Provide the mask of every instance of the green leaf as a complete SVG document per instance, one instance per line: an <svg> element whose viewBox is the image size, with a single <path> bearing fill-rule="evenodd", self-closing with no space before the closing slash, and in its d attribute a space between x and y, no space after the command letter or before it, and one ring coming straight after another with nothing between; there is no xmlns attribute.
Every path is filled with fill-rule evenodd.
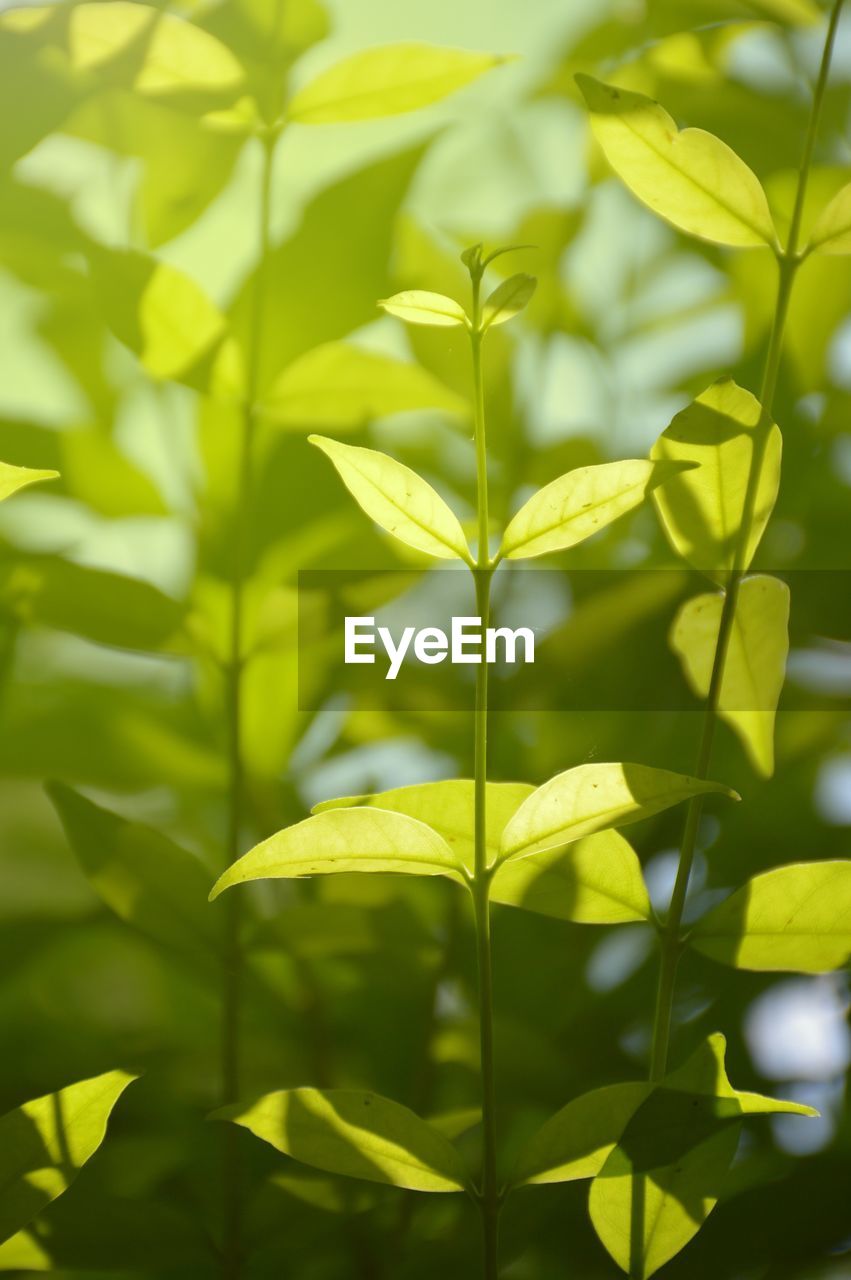
<svg viewBox="0 0 851 1280"><path fill-rule="evenodd" d="M724 1036L712 1035L682 1067L667 1077L636 1110L592 1184L589 1202L590 1217L601 1240L620 1267L636 1280L645 1280L681 1250L693 1238L715 1206L738 1144L739 1122L745 1115L783 1112L806 1115L815 1114L811 1108L736 1090L728 1080L724 1064Z"/></svg>
<svg viewBox="0 0 851 1280"><path fill-rule="evenodd" d="M547 1120L521 1150L512 1173L511 1181L513 1186L567 1182L594 1177L602 1168L629 1121L654 1087L646 1082L628 1082L605 1086L591 1091L573 1100Z"/></svg>
<svg viewBox="0 0 851 1280"><path fill-rule="evenodd" d="M291 121L308 124L340 123L395 115L419 109L441 100L480 77L484 73L507 60L500 56L411 42L376 47L360 51L322 72L295 95L289 104L288 116Z"/></svg>
<svg viewBox="0 0 851 1280"><path fill-rule="evenodd" d="M470 322L462 306L453 299L445 295L424 290L408 290L396 294L389 298L379 300L377 305L389 314L397 317L411 324L435 327L465 325L469 327Z"/></svg>
<svg viewBox="0 0 851 1280"><path fill-rule="evenodd" d="M444 559L460 558L470 565L472 560L460 522L445 502L429 484L409 468L381 452L344 444L315 434L308 439L329 457L347 488L367 515L382 528L404 543L433 556Z"/></svg>
<svg viewBox="0 0 851 1280"><path fill-rule="evenodd" d="M475 864L474 829L474 781L466 779L454 779L406 786L370 795L329 800L314 807L314 814L347 807L368 805L403 814L425 823L442 837L460 863L472 874ZM486 843L489 863L495 860L505 825L521 804L535 789L526 783L487 782Z"/></svg>
<svg viewBox="0 0 851 1280"><path fill-rule="evenodd" d="M123 819L96 805L68 786L53 782L46 787L63 824L69 842L91 886L113 913L158 944L164 944L183 954L215 958L221 946L217 924L206 903L212 879L198 859L155 830Z"/></svg>
<svg viewBox="0 0 851 1280"><path fill-rule="evenodd" d="M616 924L649 920L652 912L639 861L632 847L617 831L604 830L579 840L565 848L552 849L532 857L503 863L493 878L490 897L494 901L581 924Z"/></svg>
<svg viewBox="0 0 851 1280"><path fill-rule="evenodd" d="M502 281L487 298L482 309L482 331L486 330L492 326L503 324L521 312L528 304L535 292L538 282L533 276L523 273L518 273Z"/></svg>
<svg viewBox="0 0 851 1280"><path fill-rule="evenodd" d="M141 94L168 97L188 94L233 94L243 82L243 69L231 52L212 35L182 18L158 11L146 4L131 3L126 0L113 0L109 3L84 3L73 7L69 17L68 42L71 65L76 70L90 72L102 70L117 60L130 58L133 69L131 87Z"/></svg>
<svg viewBox="0 0 851 1280"><path fill-rule="evenodd" d="M13 465L0 461L0 501L4 500L25 487L40 482L58 478L59 474L56 470L42 470Z"/></svg>
<svg viewBox="0 0 851 1280"><path fill-rule="evenodd" d="M121 1071L113 1071L66 1087L56 1092L28 1102L0 1118L0 1185L3 1191L0 1207L0 1242L12 1236L48 1204L63 1193L103 1141L110 1113L124 1090L136 1077Z"/></svg>
<svg viewBox="0 0 851 1280"><path fill-rule="evenodd" d="M369 807L333 810L315 815L279 832L256 846L233 864L218 880L210 895L212 900L230 886L258 879L289 878L344 872L384 872L431 876L440 874L465 884L462 865L442 838L428 826L404 815Z"/></svg>
<svg viewBox="0 0 851 1280"><path fill-rule="evenodd" d="M727 377L713 384L675 418L653 446L652 459L685 462L699 465L674 475L652 494L671 546L694 567L711 575L721 575L733 567L743 519L749 472L755 457L760 458L760 472L743 569L750 564L772 511L779 487L782 444L780 430L763 412L757 398Z"/></svg>
<svg viewBox="0 0 851 1280"><path fill-rule="evenodd" d="M191 278L172 266L135 251L98 251L93 257L93 279L107 322L120 340L135 353L148 373L157 380L180 382L213 395L237 397L244 386L240 355L223 315Z"/></svg>
<svg viewBox="0 0 851 1280"><path fill-rule="evenodd" d="M843 255L851 253L851 182L840 190L827 205L818 218L812 231L807 251L815 251L829 255Z"/></svg>
<svg viewBox="0 0 851 1280"><path fill-rule="evenodd" d="M753 575L740 584L718 700L718 712L741 739L755 768L765 776L771 776L774 766L774 723L777 704L783 687L789 646L788 629L790 598L787 584L768 575ZM670 644L679 657L691 686L700 698L708 695L725 597L720 593L701 595L687 602L677 614L670 636Z"/></svg>
<svg viewBox="0 0 851 1280"><path fill-rule="evenodd" d="M735 247L776 246L777 237L764 190L755 174L730 147L713 135L697 128L679 131L673 118L658 104L643 95L601 83L586 75L577 75L577 81L589 107L594 135L616 173L640 200L673 225L703 239Z"/></svg>
<svg viewBox="0 0 851 1280"><path fill-rule="evenodd" d="M240 1105L216 1112L217 1117L233 1120L284 1153L304 1163L334 1173L423 1192L453 1192L466 1190L467 1178L461 1158L448 1139L407 1108L385 1097L359 1090L322 1090L302 1088L270 1093L245 1109Z"/></svg>
<svg viewBox="0 0 851 1280"><path fill-rule="evenodd" d="M399 360L343 342L322 345L300 357L281 374L262 403L262 412L275 423L291 429L318 428L354 429L381 416L417 409L433 409L461 417L468 413L467 403L417 364Z"/></svg>
<svg viewBox="0 0 851 1280"><path fill-rule="evenodd" d="M511 520L505 532L499 556L511 559L529 558L562 550L575 545L602 529L642 503L654 477L654 463L642 460L627 460L576 469L549 483L532 497Z"/></svg>
<svg viewBox="0 0 851 1280"><path fill-rule="evenodd" d="M851 860L789 864L756 876L705 916L690 935L691 946L715 960L746 970L824 973L844 966L851 956Z"/></svg>
<svg viewBox="0 0 851 1280"><path fill-rule="evenodd" d="M639 821L696 795L715 793L737 798L736 793L723 785L637 764L601 763L581 765L561 773L537 789L520 807L504 829L499 861L526 857L574 841L598 831Z"/></svg>

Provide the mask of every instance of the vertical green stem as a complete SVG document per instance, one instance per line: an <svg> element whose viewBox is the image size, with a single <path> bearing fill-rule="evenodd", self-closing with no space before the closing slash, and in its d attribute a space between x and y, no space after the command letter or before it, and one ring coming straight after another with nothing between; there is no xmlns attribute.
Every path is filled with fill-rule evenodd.
<svg viewBox="0 0 851 1280"><path fill-rule="evenodd" d="M228 820L225 855L228 866L239 857L243 821L245 781L241 726L242 716L244 593L249 534L251 488L262 317L269 246L270 193L276 136L271 133L263 137L263 162L259 216L260 254L253 287L247 342L246 387L242 413L238 469L232 531L231 600L228 661L226 671L226 702L228 781ZM223 1105L238 1100L240 1088L240 1022L243 960L241 936L241 896L235 893L224 898L223 977L221 1037L221 1096ZM223 1126L224 1153L222 1270L226 1280L235 1280L240 1275L242 1247L241 1238L242 1194L237 1127Z"/></svg>
<svg viewBox="0 0 851 1280"><path fill-rule="evenodd" d="M483 1273L486 1280L496 1280L498 1272L498 1224L500 1203L497 1173L493 1015L493 975L489 892L490 888L486 839L487 817L488 668L483 651L476 675L474 766L474 835L475 857L472 891L474 903L478 970L483 1146L483 1157L480 1196L483 1237ZM482 641L490 619L490 593L493 568L490 559L486 436L482 368L482 335L480 331L480 272L473 272L472 354L477 472L478 545L474 574L478 615L481 621Z"/></svg>
<svg viewBox="0 0 851 1280"><path fill-rule="evenodd" d="M773 320L766 356L760 398L764 420L770 418L776 390L790 301L796 275L803 259L799 252L801 225L813 153L843 0L835 0L829 23L808 126L786 248L778 254L778 284ZM703 806L703 797L694 797L688 807L677 874L667 918L661 934L661 958L650 1064L650 1080L659 1081L666 1073L677 968L682 947L682 921ZM708 777L726 659L733 628L740 586L748 564L748 551L768 433L766 429L756 432L734 561L726 587L694 776L704 780Z"/></svg>

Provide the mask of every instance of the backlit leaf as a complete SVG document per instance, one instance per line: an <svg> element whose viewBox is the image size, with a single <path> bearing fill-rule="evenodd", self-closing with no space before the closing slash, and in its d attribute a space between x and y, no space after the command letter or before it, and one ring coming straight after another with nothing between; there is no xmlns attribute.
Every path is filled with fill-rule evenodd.
<svg viewBox="0 0 851 1280"><path fill-rule="evenodd" d="M504 534L500 555L510 559L529 558L566 549L591 536L640 504L644 499L654 474L654 463L641 460L627 460L576 469L549 483L530 498L510 522Z"/></svg>
<svg viewBox="0 0 851 1280"><path fill-rule="evenodd" d="M386 299L380 299L377 305L386 312L411 324L436 327L447 326L468 325L469 321L463 307L453 299L445 295L424 290L406 290Z"/></svg>
<svg viewBox="0 0 851 1280"><path fill-rule="evenodd" d="M786 865L757 875L705 916L690 935L691 946L717 961L747 970L821 973L843 967L851 956L851 859Z"/></svg>
<svg viewBox="0 0 851 1280"><path fill-rule="evenodd" d="M384 872L431 876L440 874L465 884L462 866L442 837L423 823L398 813L366 807L331 810L315 815L279 832L256 846L233 864L218 880L210 896L214 898L231 886L258 879L289 878L344 872Z"/></svg>
<svg viewBox="0 0 851 1280"><path fill-rule="evenodd" d="M719 715L738 733L756 770L769 777L774 769L774 724L776 708L783 686L788 651L789 589L781 580L765 575L755 575L741 581L718 701ZM677 615L669 638L682 663L690 684L700 697L708 696L724 600L720 593L701 595L687 602Z"/></svg>
<svg viewBox="0 0 851 1280"><path fill-rule="evenodd" d="M523 273L519 273L511 276L501 282L487 298L482 309L482 330L504 323L520 313L527 305L535 292L537 281L533 276Z"/></svg>
<svg viewBox="0 0 851 1280"><path fill-rule="evenodd" d="M512 1185L560 1183L594 1177L602 1168L630 1119L653 1089L647 1082L625 1082L601 1087L574 1099L547 1120L522 1149L512 1172Z"/></svg>
<svg viewBox="0 0 851 1280"><path fill-rule="evenodd" d="M491 900L581 924L615 924L647 920L652 916L651 907L638 859L632 847L617 831L605 830L576 841L565 848L550 849L532 858L523 857L503 864L496 873L491 888Z"/></svg>
<svg viewBox="0 0 851 1280"><path fill-rule="evenodd" d="M827 205L813 227L808 248L828 255L842 255L851 253L851 182L840 190Z"/></svg>
<svg viewBox="0 0 851 1280"><path fill-rule="evenodd" d="M346 486L366 514L381 527L401 541L433 556L444 559L461 559L471 564L471 557L460 522L445 502L429 484L409 468L380 452L360 447L346 445L322 436L310 436L310 442L322 450L331 460Z"/></svg>
<svg viewBox="0 0 851 1280"><path fill-rule="evenodd" d="M0 1206L0 1240L6 1240L24 1226L45 1206L64 1192L103 1141L109 1116L119 1097L135 1077L122 1071L112 1071L66 1087L56 1092L28 1102L0 1118L0 1185L4 1189Z"/></svg>
<svg viewBox="0 0 851 1280"><path fill-rule="evenodd" d="M743 518L749 473L755 459L759 461L760 474L742 569L750 564L774 506L779 486L782 443L779 428L763 413L757 398L728 378L715 383L675 417L656 442L651 455L654 459L696 463L696 468L680 472L653 491L653 497L667 535L674 549L695 567L710 574L721 574L733 567Z"/></svg>
<svg viewBox="0 0 851 1280"><path fill-rule="evenodd" d="M540 787L523 803L505 828L501 843L500 861L526 857L574 841L598 831L639 821L696 795L718 793L736 798L735 794L723 785L637 764L599 763L581 765L561 773Z"/></svg>
<svg viewBox="0 0 851 1280"><path fill-rule="evenodd" d="M410 42L364 49L325 70L294 95L288 107L289 120L309 124L339 123L395 115L418 109L439 101L463 87L506 60L496 55Z"/></svg>
<svg viewBox="0 0 851 1280"><path fill-rule="evenodd" d="M56 470L43 470L13 465L0 461L0 501L4 500L25 487L39 482L57 478L59 474Z"/></svg>
<svg viewBox="0 0 851 1280"><path fill-rule="evenodd" d="M302 1088L271 1093L246 1108L239 1106L219 1111L216 1116L233 1120L284 1153L311 1166L334 1173L423 1192L452 1192L465 1190L467 1179L461 1158L447 1138L407 1108L380 1095L358 1090L322 1090Z"/></svg>
<svg viewBox="0 0 851 1280"><path fill-rule="evenodd" d="M416 363L395 359L345 342L325 344L301 356L281 374L264 400L261 410L276 424L290 428L355 428L385 415L420 409L432 409L459 416L467 413L466 402Z"/></svg>
<svg viewBox="0 0 851 1280"><path fill-rule="evenodd" d="M633 193L644 203L675 226L701 238L720 244L742 247L775 245L777 237L764 191L754 172L719 138L698 128L679 131L674 120L660 105L641 94L604 84L584 74L576 78L590 108L593 132L611 165Z"/></svg>

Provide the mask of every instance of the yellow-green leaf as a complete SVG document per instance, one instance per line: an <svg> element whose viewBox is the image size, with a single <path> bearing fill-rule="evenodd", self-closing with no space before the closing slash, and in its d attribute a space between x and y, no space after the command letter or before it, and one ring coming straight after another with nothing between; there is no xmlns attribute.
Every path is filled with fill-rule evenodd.
<svg viewBox="0 0 851 1280"><path fill-rule="evenodd" d="M535 292L537 281L533 276L523 273L518 273L502 281L487 298L482 309L482 329L486 330L492 326L503 324L521 312L528 304Z"/></svg>
<svg viewBox="0 0 851 1280"><path fill-rule="evenodd" d="M643 460L626 460L601 465L578 468L549 483L530 498L510 522L503 537L500 556L512 559L529 558L566 549L579 543L642 503L654 474L654 463Z"/></svg>
<svg viewBox="0 0 851 1280"><path fill-rule="evenodd" d="M346 872L387 872L430 876L440 874L465 884L462 865L440 835L423 823L401 814L368 807L330 810L310 817L266 839L240 858L219 878L210 895L211 899L234 885L260 879L287 878Z"/></svg>
<svg viewBox="0 0 851 1280"><path fill-rule="evenodd" d="M64 1192L102 1142L111 1111L125 1089L136 1077L121 1071L112 1071L66 1087L56 1092L27 1102L0 1118L0 1185L3 1191L0 1207L0 1242L12 1236L48 1204Z"/></svg>
<svg viewBox="0 0 851 1280"><path fill-rule="evenodd" d="M98 251L93 258L93 279L108 323L118 338L136 354L148 373L157 380L180 382L215 395L236 397L244 386L240 355L223 314L191 278L173 266L133 251Z"/></svg>
<svg viewBox="0 0 851 1280"><path fill-rule="evenodd" d="M83 71L97 70L132 52L134 70L132 86L139 93L159 96L192 93L218 94L237 90L243 81L243 71L238 61L226 46L209 33L182 18L127 0L113 0L109 3L86 3L74 6L70 11L68 37L70 61L74 68Z"/></svg>
<svg viewBox="0 0 851 1280"><path fill-rule="evenodd" d="M4 500L25 487L40 482L58 478L59 472L52 470L43 470L13 465L0 461L0 501Z"/></svg>
<svg viewBox="0 0 851 1280"><path fill-rule="evenodd" d="M724 575L735 563L751 466L758 461L759 475L742 568L749 566L774 506L779 486L782 445L780 430L762 411L758 400L728 377L712 385L674 418L652 448L652 459L698 464L671 477L652 494L667 535L675 551L695 567L711 575Z"/></svg>
<svg viewBox="0 0 851 1280"><path fill-rule="evenodd" d="M755 575L741 581L718 700L718 712L740 737L755 768L765 776L771 776L774 766L774 723L777 704L783 687L788 650L789 590L784 582L766 575ZM690 685L701 698L708 695L724 601L723 593L699 595L682 606L671 629L670 644L681 660Z"/></svg>
<svg viewBox="0 0 851 1280"><path fill-rule="evenodd" d="M291 429L320 428L354 429L376 418L409 410L432 409L462 417L468 413L467 403L419 365L360 348L349 343L333 342L315 348L299 358L280 375L263 401L262 410L267 417L277 424Z"/></svg>
<svg viewBox="0 0 851 1280"><path fill-rule="evenodd" d="M339 123L395 115L419 109L439 101L465 86L506 59L496 55L411 42L369 48L354 54L321 73L294 96L289 105L289 120L307 124Z"/></svg>
<svg viewBox="0 0 851 1280"><path fill-rule="evenodd" d="M598 831L639 821L696 795L717 793L736 798L736 793L720 784L638 764L599 763L581 765L561 773L537 789L520 807L506 826L501 842L500 861L527 857L574 841Z"/></svg>
<svg viewBox="0 0 851 1280"><path fill-rule="evenodd" d="M830 255L843 255L851 253L851 182L838 192L823 210L816 222L811 234L808 250Z"/></svg>
<svg viewBox="0 0 851 1280"><path fill-rule="evenodd" d="M308 439L329 457L347 488L367 515L381 527L404 543L433 556L444 559L459 558L471 564L471 557L460 522L445 502L430 485L412 470L382 452L347 445L315 434Z"/></svg>
<svg viewBox="0 0 851 1280"><path fill-rule="evenodd" d="M701 919L690 937L692 947L720 962L747 970L821 973L843 967L851 956L851 859L786 865L758 875Z"/></svg>
<svg viewBox="0 0 851 1280"><path fill-rule="evenodd" d="M380 299L377 305L386 312L410 324L434 327L446 327L462 325L469 325L469 320L461 304L446 295L424 290L408 290L396 294L386 299Z"/></svg>
<svg viewBox="0 0 851 1280"><path fill-rule="evenodd" d="M403 1105L373 1093L357 1090L300 1088L271 1093L247 1107L230 1107L216 1113L217 1117L234 1121L294 1159L328 1172L423 1192L455 1192L467 1189L467 1177L459 1154L446 1137Z"/></svg>
<svg viewBox="0 0 851 1280"><path fill-rule="evenodd" d="M585 837L563 848L550 849L532 858L521 858L503 863L492 881L491 900L580 924L616 924L648 920L651 915L651 907L638 859L630 844L615 830L605 830Z"/></svg>
<svg viewBox="0 0 851 1280"><path fill-rule="evenodd" d="M600 1171L631 1118L649 1095L653 1086L645 1082L625 1082L601 1087L574 1099L547 1120L521 1150L512 1172L512 1186L557 1183L593 1178Z"/></svg>
<svg viewBox="0 0 851 1280"><path fill-rule="evenodd" d="M674 120L659 104L641 94L601 83L584 74L576 77L590 110L593 132L613 169L641 201L675 226L705 240L735 247L758 247L778 243L765 192L755 174L727 144L708 132L692 128L679 131Z"/></svg>

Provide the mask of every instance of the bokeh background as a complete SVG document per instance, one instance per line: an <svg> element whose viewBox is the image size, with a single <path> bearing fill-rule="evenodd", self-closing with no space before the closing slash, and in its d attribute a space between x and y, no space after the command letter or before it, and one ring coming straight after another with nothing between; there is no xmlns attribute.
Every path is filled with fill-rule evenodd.
<svg viewBox="0 0 851 1280"><path fill-rule="evenodd" d="M239 335L257 265L260 145L210 125L213 103L149 98L112 75L78 82L36 31L0 28L0 458L58 469L61 479L15 498L0 511L0 1108L116 1065L145 1072L122 1101L104 1146L75 1184L35 1225L40 1267L69 1276L214 1275L219 1214L218 1135L219 974L195 947L152 936L149 919L115 912L74 853L43 786L54 778L180 844L211 874L222 866L228 801L223 683L215 660L226 622L238 416L228 401L170 380L156 380L116 335L115 312L134 298L108 254L128 247L183 270L230 318ZM492 506L498 522L534 488L573 466L644 454L675 412L722 373L757 391L774 289L773 263L767 253L736 255L683 238L637 205L592 146L572 75L594 71L659 98L679 120L721 135L756 169L780 218L788 217L824 27L812 0L332 0L325 7L328 34L301 53L265 38L271 7L262 0L214 0L172 6L215 33L263 85L299 85L344 54L377 43L415 39L521 55L440 106L402 118L346 126L292 127L278 146L273 182L270 283L261 331L261 386L320 342L347 339L418 362L451 391L451 409L318 424L375 445L423 472L469 518L475 498L466 344L449 331L403 331L374 301L401 287L464 289L459 252L467 243L532 243L521 263L541 280L535 301L518 323L493 333L487 377ZM706 813L690 910L700 910L751 874L783 862L848 856L851 823L851 260L809 261L796 286L775 415L784 433L784 474L776 511L757 563L793 576L793 646L771 781L755 778L736 740L719 731L713 774L737 788L745 801ZM449 885L342 877L262 889L251 897L250 978L243 1027L245 1094L305 1083L373 1088L429 1116L477 1104L476 967L467 905ZM251 605L263 640L245 670L246 848L325 798L471 772L473 730L449 683L366 708L338 689L309 651L298 654L296 576L299 569L418 570L354 508L326 461L305 443L312 416L258 430L249 553ZM818 1122L789 1116L749 1126L728 1194L697 1239L664 1271L672 1280L848 1280L851 1277L851 1125L845 1108L850 1049L847 975L809 978L740 974L689 955L681 969L674 1060L714 1029L728 1036L728 1069L737 1086L762 1088L817 1105ZM564 682L554 681L551 709L495 716L491 776L537 782L584 760L631 760L690 771L701 711L571 710L571 686L681 680L664 641L684 585L651 510L646 508L561 560L544 596L530 587L527 606L544 632L562 629ZM655 981L653 938L639 926L597 930L496 908L497 1076L505 1161L522 1137L574 1094L644 1072ZM247 1171L249 1274L303 1280L476 1274L475 1216L463 1200L347 1184L294 1164L241 1133ZM582 1184L519 1193L504 1218L505 1280L606 1279L618 1274L589 1227ZM815 209L846 180L851 165L851 13L842 22L811 185ZM674 811L634 830L656 903L664 909L675 869L681 816ZM324 32L319 6L292 1L307 40ZM297 665L316 711L298 710ZM658 636L658 668L636 634Z"/></svg>

